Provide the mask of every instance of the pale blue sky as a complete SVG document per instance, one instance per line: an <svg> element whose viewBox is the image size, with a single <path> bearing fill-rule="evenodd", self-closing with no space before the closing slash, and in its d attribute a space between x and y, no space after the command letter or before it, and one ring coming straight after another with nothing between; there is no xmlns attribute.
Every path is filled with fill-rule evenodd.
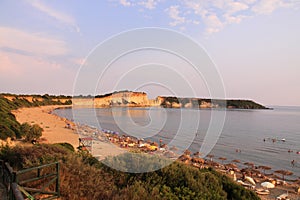
<svg viewBox="0 0 300 200"><path fill-rule="evenodd" d="M266 105L300 105L300 19L300 1L294 0L243 0L239 1L229 0L143 0L139 1L135 0L79 1L70 3L70 1L26 1L2 0L0 4L0 92L21 93L27 93L72 94L76 74L83 60L94 47L108 38L120 32L135 28L150 27L158 27L172 29L187 35L204 47L217 66L223 79L227 98L242 98L252 99ZM208 96L204 91L202 96ZM156 95L155 90L152 95Z"/></svg>

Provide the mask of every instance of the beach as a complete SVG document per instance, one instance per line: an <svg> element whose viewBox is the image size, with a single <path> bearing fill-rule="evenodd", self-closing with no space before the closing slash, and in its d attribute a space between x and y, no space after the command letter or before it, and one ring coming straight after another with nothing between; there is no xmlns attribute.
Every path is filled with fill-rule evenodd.
<svg viewBox="0 0 300 200"><path fill-rule="evenodd" d="M138 145L138 141L136 139L120 135L116 132L107 130L99 130L94 127L81 124L77 124L63 117L53 114L53 109L64 108L68 106L41 106L43 107L22 108L13 112L19 122L22 123L26 122L30 124L39 124L44 130L39 143L62 143L66 142L72 144L75 149L79 146L79 138L81 139L81 143L91 152L93 156L101 160L110 155L114 156L131 150L140 150L145 152L149 152L162 155L165 155L168 147L154 150L154 151L150 148L156 145L152 142L146 146L147 142L142 145ZM269 195L259 195L263 199L273 199L280 195L289 191L289 195L290 199L298 199L297 190L300 186L296 183L285 183L279 181L275 189L269 189ZM189 155L178 158L186 164L201 168L212 167L218 171L229 176L234 179L233 173L224 165L219 163L212 164L208 160L198 162ZM253 165L251 168L254 172L246 175L256 180L254 185L256 189L264 189L260 184L265 181L272 182L272 180L281 180L280 177L270 176L262 176L263 172L255 172ZM235 175L236 173L237 180L241 180L243 182L237 182L247 187L253 187L249 183L242 178L242 174L240 169L236 169ZM218 158L214 158L214 160L218 160Z"/></svg>
<svg viewBox="0 0 300 200"><path fill-rule="evenodd" d="M76 124L71 121L53 114L53 110L58 109L65 108L71 106L50 105L52 106L43 106L39 107L23 108L16 110L12 112L16 117L17 121L20 123L24 123L26 122L32 125L37 124L44 129L41 137L39 141L41 143L47 143L51 144L58 143L68 143L72 145L76 150L79 145L79 137L84 137L85 134L91 135L92 128L85 126ZM93 142L93 153L97 158L102 159L110 155L117 155L124 152L124 150L113 145L106 141L96 140L98 141Z"/></svg>

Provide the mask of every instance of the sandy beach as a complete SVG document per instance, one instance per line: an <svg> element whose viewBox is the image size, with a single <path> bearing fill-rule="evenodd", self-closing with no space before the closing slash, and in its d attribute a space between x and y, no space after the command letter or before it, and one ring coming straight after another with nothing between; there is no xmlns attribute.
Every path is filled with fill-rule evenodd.
<svg viewBox="0 0 300 200"><path fill-rule="evenodd" d="M61 106L56 105L52 106L46 106L27 108L23 108L13 111L13 113L16 117L17 121L21 123L27 122L32 125L37 124L44 129L42 136L39 143L51 143L49 144L58 143L62 143L66 142L71 144L75 149L79 146L79 133L84 132L89 132L88 127L84 126L79 126L68 120L64 118L51 114L54 109L67 107L69 106ZM102 159L110 155L117 155L126 151L122 149L105 141L98 141L93 143L93 154L100 159Z"/></svg>

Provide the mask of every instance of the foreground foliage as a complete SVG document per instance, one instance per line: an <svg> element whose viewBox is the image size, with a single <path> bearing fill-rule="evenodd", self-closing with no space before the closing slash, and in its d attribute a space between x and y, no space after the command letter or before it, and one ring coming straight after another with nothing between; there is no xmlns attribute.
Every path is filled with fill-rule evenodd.
<svg viewBox="0 0 300 200"><path fill-rule="evenodd" d="M61 161L61 191L62 199L152 199L233 199L259 199L255 194L234 183L227 177L216 172L211 169L207 170L201 170L176 162L156 171L147 173L125 173L112 169L101 163L87 153L83 152L76 153L70 150L67 144L60 144L58 145L37 145L30 147L17 147L11 148L7 146L2 147L0 153L0 159L6 160L16 169L31 167L56 161ZM114 158L114 164L123 163L127 159L131 157L127 154L123 154ZM143 159L146 166L148 159ZM144 158L142 154L140 159ZM121 166L126 168L126 165Z"/></svg>

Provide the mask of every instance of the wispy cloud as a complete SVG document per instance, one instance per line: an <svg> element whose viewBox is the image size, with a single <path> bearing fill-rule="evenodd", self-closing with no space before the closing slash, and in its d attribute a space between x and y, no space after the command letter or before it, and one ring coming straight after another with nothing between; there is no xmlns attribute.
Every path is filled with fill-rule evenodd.
<svg viewBox="0 0 300 200"><path fill-rule="evenodd" d="M132 5L130 1L124 0L119 0L120 4L127 7L127 6L131 6Z"/></svg>
<svg viewBox="0 0 300 200"><path fill-rule="evenodd" d="M224 25L220 20L217 15L213 14L208 15L205 19L205 23L207 28L206 27L206 32L209 34L218 32L222 29Z"/></svg>
<svg viewBox="0 0 300 200"><path fill-rule="evenodd" d="M13 76L17 76L29 70L27 69L37 69L41 70L43 69L47 70L58 69L62 67L60 63L53 58L64 56L68 54L68 50L65 42L61 40L47 36L8 27L0 27L0 70L1 74L9 75Z"/></svg>
<svg viewBox="0 0 300 200"><path fill-rule="evenodd" d="M180 15L179 6L177 5L173 5L175 6L171 6L165 10L167 12L169 16L173 21L169 23L171 27L172 26L176 26L180 24L183 24L185 22L185 18L181 16Z"/></svg>
<svg viewBox="0 0 300 200"><path fill-rule="evenodd" d="M80 32L80 28L79 27L76 23L75 19L69 15L66 14L62 12L57 11L56 9L52 8L49 6L38 0L32 0L27 2L29 3L29 4L40 11L53 18L59 22L69 26L74 30L79 33Z"/></svg>
<svg viewBox="0 0 300 200"><path fill-rule="evenodd" d="M147 1L142 1L137 4L144 6L146 8L151 10L152 9L156 8L157 4L162 0L145 0Z"/></svg>
<svg viewBox="0 0 300 200"><path fill-rule="evenodd" d="M17 51L22 52L27 52L28 54L48 56L56 56L65 55L68 51L66 44L63 40L61 40L47 36L43 36L43 35L12 28L8 27L0 27L0 48L5 51L5 48L10 51L15 50L16 54Z"/></svg>
<svg viewBox="0 0 300 200"><path fill-rule="evenodd" d="M289 7L293 5L292 2L288 1L278 0L262 0L257 3L257 4L252 7L252 11L258 14L269 14L271 13L278 8L283 7Z"/></svg>
<svg viewBox="0 0 300 200"><path fill-rule="evenodd" d="M170 19L169 25L173 27L178 26L182 31L185 24L192 24L196 25L203 26L204 30L206 34L210 34L215 33L220 31L229 24L236 24L241 23L244 19L256 16L257 15L265 15L270 14L276 10L280 8L297 7L295 2L298 2L298 0L238 0L240 1L232 0L182 0L180 1L172 1L176 2L163 9L169 17ZM164 2L161 0L150 0L142 1L137 3L132 0L120 0L120 3L124 6L141 6L153 10L159 6L159 3Z"/></svg>
<svg viewBox="0 0 300 200"><path fill-rule="evenodd" d="M184 10L190 10L192 11L189 17L193 18L197 18L199 15L199 20L203 21L205 25L205 32L208 34L215 33L221 31L226 25L236 23L240 23L243 19L247 18L252 17L258 14L269 14L279 8L291 6L291 2L283 0L243 0L239 1L229 0L215 0L207 1L201 0L197 1L193 0L184 0L181 9Z"/></svg>

